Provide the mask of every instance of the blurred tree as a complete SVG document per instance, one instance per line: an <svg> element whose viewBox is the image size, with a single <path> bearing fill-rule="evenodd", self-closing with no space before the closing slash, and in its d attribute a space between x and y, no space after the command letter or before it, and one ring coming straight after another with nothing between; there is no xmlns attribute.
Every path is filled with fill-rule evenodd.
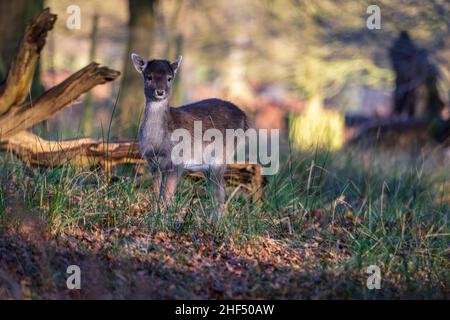
<svg viewBox="0 0 450 320"><path fill-rule="evenodd" d="M0 3L0 30L2 30L0 37L0 77L3 81L8 71L8 68L18 46L20 37L24 30L26 24L24 15L26 10L28 1L24 0L13 1L1 0ZM8 33L3 31L8 30Z"/></svg>
<svg viewBox="0 0 450 320"><path fill-rule="evenodd" d="M357 1L335 0L308 1L304 0L251 0L243 2L236 0L219 1L189 0L180 20L183 21L183 32L187 40L185 50L197 55L197 68L209 68L203 74L222 79L232 67L232 63L240 59L245 81L276 83L291 89L291 93L308 99L312 94L311 90L317 91L321 89L322 101L338 96L348 84L365 85L387 90L392 88L394 77L390 67L388 49L400 30L410 30L414 38L421 42L421 46L428 49L432 58L439 59L439 64L449 70L450 62L448 51L450 2L443 0L403 0L395 1L381 0L378 4L381 9L381 30L369 30L366 25L368 5L373 4L370 0ZM237 60L232 57L236 50L241 52ZM205 75L206 82L212 80ZM235 41L237 35L242 41Z"/></svg>
<svg viewBox="0 0 450 320"><path fill-rule="evenodd" d="M124 66L119 98L116 110L117 112L113 134L123 137L135 137L138 131L139 123L145 101L143 90L143 85L141 76L137 73L131 62L130 57L133 52L145 57L150 57L152 49L158 0L129 0L129 33L126 54L124 58Z"/></svg>
<svg viewBox="0 0 450 320"><path fill-rule="evenodd" d="M93 126L93 117L94 113L93 109L92 92L88 91L84 100L84 108L82 117L81 122L82 130L84 135L89 136L92 134ZM99 16L95 13L92 18L92 27L91 31L90 38L91 45L89 55L89 62L95 61L96 58L97 44L98 24Z"/></svg>
<svg viewBox="0 0 450 320"><path fill-rule="evenodd" d="M415 67L417 63L418 49L411 39L407 31L402 31L398 39L396 39L390 50L390 56L392 61L392 65L396 75L396 79L395 81L396 85L394 95L394 112L400 114L404 111L406 111L410 117L414 116L416 101L416 87L420 84L415 82L422 79L417 79L418 75Z"/></svg>
<svg viewBox="0 0 450 320"><path fill-rule="evenodd" d="M398 39L396 39L390 51L390 55L396 76L394 96L394 113L401 114L406 110L410 118L415 116L432 118L439 117L444 106L437 86L439 74L435 65L429 62L427 51L415 45L411 39L407 31L402 31ZM423 106L420 111L416 109L420 102Z"/></svg>
<svg viewBox="0 0 450 320"><path fill-rule="evenodd" d="M175 79L172 96L173 96L172 100L172 104L176 106L181 104L183 100L183 93L181 81L182 77L181 76L182 71L181 69L177 72L177 76ZM184 39L182 34L181 33L177 33L175 39L175 53L174 57L179 57L177 56L183 55L183 51ZM168 58L172 56L168 54L164 56Z"/></svg>
<svg viewBox="0 0 450 320"><path fill-rule="evenodd" d="M172 58L173 59L183 54L184 48L184 35L178 29L178 25L182 7L183 7L183 0L177 0L172 4L175 7L170 11L174 11L173 12L168 20L169 20L164 26L163 31L166 44L163 56L168 59ZM173 90L172 99L171 103L176 106L181 104L183 101L183 92L181 80L182 80L182 68L177 72L177 76L175 79Z"/></svg>
<svg viewBox="0 0 450 320"><path fill-rule="evenodd" d="M0 78L1 80L5 79L6 74L13 57L14 57L23 33L28 22L40 12L43 8L44 0L37 0L33 1L21 0L14 1L0 0L0 28L3 32L0 33ZM39 66L35 73L35 80L33 82L31 95L34 96L40 95L43 91L42 85L39 80Z"/></svg>
<svg viewBox="0 0 450 320"><path fill-rule="evenodd" d="M4 80L8 71L9 66L15 54L26 26L28 22L36 16L44 7L44 0L35 0L31 1L23 0L12 1L4 0L0 0L0 28L3 32L0 33L0 81ZM38 63L35 72L30 92L30 99L37 97L43 93L44 89L40 80L40 63ZM45 136L47 129L46 120L40 124L33 127L34 131Z"/></svg>
<svg viewBox="0 0 450 320"><path fill-rule="evenodd" d="M290 88L292 93L300 96L306 100L306 110L309 115L320 114L326 101L334 101L351 85L361 88L367 86L390 90L394 78L389 64L388 49L397 31L405 28L413 33L429 51L431 59L441 57L440 65L449 67L449 54L445 59L441 52L448 52L449 26L450 3L444 0L412 1L401 0L397 2L383 1L377 3L381 9L382 30L369 30L366 26L367 8L372 2L366 1L322 0L317 2L302 0L251 1L243 5L231 1L232 5L228 2L221 7L213 8L205 3L202 14L209 24L208 32L211 36L203 46L209 48L200 53L214 55L214 64L224 60L223 69L230 70L230 64L228 58L236 45L231 41L235 33L246 36L249 40L243 51L246 81L276 83ZM291 136L298 136L302 131L304 121L297 115L291 115L290 120L291 126ZM335 125L330 125L336 132L330 135L324 132L325 136L342 136L342 121L336 118ZM319 117L311 117L311 121L322 122ZM314 127L324 130L322 124ZM319 137L323 133L316 133L313 137ZM232 9L239 5L239 12ZM205 39L197 34L196 38ZM226 57L220 59L220 54Z"/></svg>

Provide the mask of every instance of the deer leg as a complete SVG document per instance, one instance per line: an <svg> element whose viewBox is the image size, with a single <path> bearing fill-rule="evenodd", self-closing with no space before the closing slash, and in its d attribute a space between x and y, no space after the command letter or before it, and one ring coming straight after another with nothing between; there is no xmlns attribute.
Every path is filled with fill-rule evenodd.
<svg viewBox="0 0 450 320"><path fill-rule="evenodd" d="M223 212L225 208L224 201L225 203L225 181L224 177L225 167L223 166L218 167L210 168L206 176L207 184L209 191L213 191L212 192L213 205L214 211L218 219L221 219Z"/></svg>
<svg viewBox="0 0 450 320"><path fill-rule="evenodd" d="M177 188L179 180L181 176L181 172L178 170L174 170L172 171L163 173L162 176L162 181L160 195L160 199L162 196L162 205L164 210L166 210L173 200L173 197Z"/></svg>
<svg viewBox="0 0 450 320"><path fill-rule="evenodd" d="M161 194L162 186L163 188L162 181L162 176L161 172L158 171L153 173L152 187L153 199L153 203L152 207L155 212L158 210Z"/></svg>

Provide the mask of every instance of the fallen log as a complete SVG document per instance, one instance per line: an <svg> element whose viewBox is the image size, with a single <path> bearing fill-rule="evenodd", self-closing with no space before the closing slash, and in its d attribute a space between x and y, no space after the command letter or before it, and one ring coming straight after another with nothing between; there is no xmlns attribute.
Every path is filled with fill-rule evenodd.
<svg viewBox="0 0 450 320"><path fill-rule="evenodd" d="M131 141L120 141L110 142L100 141L89 138L85 138L57 141L51 141L45 140L30 132L26 131L21 131L0 144L0 150L11 152L14 154L29 166L57 167L58 166L70 165L86 169L99 166L108 171L116 166L129 163L134 164L144 163L140 153L138 143Z"/></svg>
<svg viewBox="0 0 450 320"><path fill-rule="evenodd" d="M34 101L25 101L27 97L40 52L45 44L47 32L51 30L56 20L56 15L50 13L49 9L44 9L27 27L20 48L9 70L7 77L0 89L0 151L10 151L27 164L31 166L38 166L53 167L67 165L88 169L95 167L99 167L105 170L107 177L111 177L111 169L122 164L144 164L138 145L135 141L101 141L87 138L59 141L51 141L45 140L25 130L36 124L51 117L55 113L71 103L81 95L96 86L114 80L119 76L120 72L105 67L101 67L96 63L91 63L69 77L63 82L48 90ZM228 167L225 174L227 181L234 185L244 186L259 202L263 181L259 165L235 164Z"/></svg>
<svg viewBox="0 0 450 320"><path fill-rule="evenodd" d="M108 177L111 177L111 170L115 167L125 164L145 164L145 160L142 157L139 148L139 144L135 141L128 140L120 141L99 141L94 139L86 138L58 141L51 141L45 140L30 132L26 131L21 131L8 139L0 143L0 150L11 152L28 165L33 166L54 167L67 165L85 169L99 168L103 169ZM264 180L261 174L261 169L259 165L255 164L238 163L227 166L225 177L228 185L235 187L241 187L250 193L255 201L259 201L261 197ZM188 176L196 179L203 177L203 173L193 173Z"/></svg>
<svg viewBox="0 0 450 320"><path fill-rule="evenodd" d="M444 147L450 145L450 120L445 120L437 118L433 120L425 119L419 119L388 118L384 119L366 120L360 127L356 129L354 135L347 141L346 145L368 145L372 146L376 145L380 146L401 148L413 146L423 146L429 144L435 144Z"/></svg>

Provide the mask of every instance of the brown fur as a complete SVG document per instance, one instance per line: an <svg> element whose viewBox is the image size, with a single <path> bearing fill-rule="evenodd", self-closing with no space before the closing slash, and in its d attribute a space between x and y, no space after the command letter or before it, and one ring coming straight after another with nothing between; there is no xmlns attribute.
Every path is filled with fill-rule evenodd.
<svg viewBox="0 0 450 320"><path fill-rule="evenodd" d="M133 54L132 59L137 70L144 76L144 91L147 102L144 119L140 131L140 145L142 153L154 174L153 190L156 209L161 200L164 210L172 200L183 171L189 167L172 163L171 154L175 143L171 141L172 132L177 129L186 129L191 133L192 143L194 139L194 121L202 121L202 132L212 128L220 130L225 138L225 129L247 129L248 125L245 113L232 103L218 99L208 99L176 108L169 107L169 101L172 91L173 77L175 76L181 62L181 57L173 63L165 60L156 60L146 61L142 58ZM201 165L201 169L205 174L208 186L212 189L213 204L216 212L220 216L224 209L225 187L224 174L225 164L220 164L215 166Z"/></svg>

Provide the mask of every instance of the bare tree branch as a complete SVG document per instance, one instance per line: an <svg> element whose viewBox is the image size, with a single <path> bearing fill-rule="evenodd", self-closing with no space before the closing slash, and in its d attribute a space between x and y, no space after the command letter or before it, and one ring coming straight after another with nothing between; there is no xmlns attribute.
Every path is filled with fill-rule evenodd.
<svg viewBox="0 0 450 320"><path fill-rule="evenodd" d="M91 63L71 76L61 83L47 91L34 102L32 106L28 103L13 106L6 112L0 116L0 141L4 140L16 133L28 128L42 121L47 119L53 114L61 109L74 100L83 93L98 85L116 79L121 73L106 67L101 67L96 63Z"/></svg>
<svg viewBox="0 0 450 320"><path fill-rule="evenodd" d="M37 62L41 51L45 44L47 32L52 29L56 19L56 15L50 13L48 8L44 10L34 19L30 23L27 27L21 43L19 51L11 65L6 79L0 90L0 115L7 111L11 106L21 104L27 96L30 89Z"/></svg>

